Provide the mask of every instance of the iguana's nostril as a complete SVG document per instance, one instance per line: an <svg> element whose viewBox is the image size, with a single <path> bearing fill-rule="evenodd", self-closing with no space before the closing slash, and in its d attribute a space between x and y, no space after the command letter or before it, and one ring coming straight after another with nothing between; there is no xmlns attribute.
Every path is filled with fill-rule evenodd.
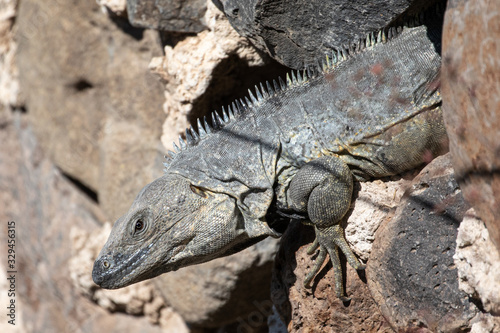
<svg viewBox="0 0 500 333"><path fill-rule="evenodd" d="M110 258L100 258L102 259L97 259L94 265L92 273L92 277L94 282L98 285L102 287L105 282L107 274L109 274L109 269L113 267L113 260Z"/></svg>

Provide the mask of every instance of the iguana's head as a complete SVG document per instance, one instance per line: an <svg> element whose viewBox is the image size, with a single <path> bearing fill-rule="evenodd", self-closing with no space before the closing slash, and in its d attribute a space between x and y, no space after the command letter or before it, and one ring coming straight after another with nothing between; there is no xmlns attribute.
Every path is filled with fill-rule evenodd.
<svg viewBox="0 0 500 333"><path fill-rule="evenodd" d="M244 219L237 206L236 199L227 194L215 192L195 185L182 176L175 174L167 174L148 185L139 193L128 212L117 220L106 243L95 262L92 274L94 282L104 288L114 289L122 287L186 266L207 261L231 253L248 245L250 238L245 229Z"/></svg>

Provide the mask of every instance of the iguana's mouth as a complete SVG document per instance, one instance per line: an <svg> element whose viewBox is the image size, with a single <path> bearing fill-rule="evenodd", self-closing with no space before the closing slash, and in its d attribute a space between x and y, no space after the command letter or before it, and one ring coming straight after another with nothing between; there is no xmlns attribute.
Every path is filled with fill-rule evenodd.
<svg viewBox="0 0 500 333"><path fill-rule="evenodd" d="M173 266L172 268L167 271L176 270L178 270L177 269L179 265L174 261L176 261L175 257L180 253L182 253L187 246L195 237L194 235L191 237L186 239L177 246L175 246L173 250L172 250L168 260L164 263L167 263Z"/></svg>
<svg viewBox="0 0 500 333"><path fill-rule="evenodd" d="M147 254L155 243L153 242L135 254L123 260L123 256L120 252L111 258L105 256L97 260L94 264L92 276L95 283L104 288L112 289L121 288L133 282L125 279L138 268Z"/></svg>

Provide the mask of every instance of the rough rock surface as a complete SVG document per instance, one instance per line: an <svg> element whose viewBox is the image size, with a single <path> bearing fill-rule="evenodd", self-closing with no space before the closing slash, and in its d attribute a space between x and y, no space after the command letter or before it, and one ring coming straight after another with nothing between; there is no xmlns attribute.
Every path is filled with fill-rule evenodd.
<svg viewBox="0 0 500 333"><path fill-rule="evenodd" d="M108 218L114 219L124 212L140 188L161 174L161 166L156 158L164 153L158 143L164 118L161 108L163 97L160 82L148 71L148 64L151 58L160 54L161 49L154 32L133 28L120 17L113 21L101 11L95 1L72 2L55 0L42 1L26 0L20 3L18 15L16 20L18 45L17 58L20 82L30 121L43 149L62 171L94 191Z"/></svg>
<svg viewBox="0 0 500 333"><path fill-rule="evenodd" d="M72 249L71 226L90 231L98 228L103 217L98 207L75 187L44 155L33 134L24 114L15 112L0 130L0 140L2 144L0 151L0 220L5 221L16 221L16 266L18 273L16 277L16 302L20 321L18 327L24 328L26 332L71 332L80 330L84 332L122 332L126 331L161 332L160 328L150 324L146 318L128 316L119 313L111 314L90 301L75 289L68 264L72 257ZM2 237L2 246L6 246Z"/></svg>
<svg viewBox="0 0 500 333"><path fill-rule="evenodd" d="M167 45L165 49L165 56L155 58L151 61L150 68L166 82L164 111L168 115L163 127L162 143L169 149L180 134L191 124L195 124L197 118L209 114L215 109L220 110L221 106L226 105L237 99L247 95L247 89L265 80L275 78L287 70L283 67L276 63L269 63L269 59L258 53L248 40L240 36L232 29L224 15L209 0L205 20L209 29L194 36L187 37L173 46Z"/></svg>
<svg viewBox="0 0 500 333"><path fill-rule="evenodd" d="M164 297L168 304L190 324L195 326L216 327L239 321L245 322L246 318L253 312L258 311L262 303L269 302L271 273L275 254L278 247L278 240L269 238L241 252L227 257L217 259L203 264L186 267L177 271L164 274L153 280L158 290ZM266 322L264 317L263 324Z"/></svg>
<svg viewBox="0 0 500 333"><path fill-rule="evenodd" d="M438 1L430 0L385 0L367 1L321 0L280 0L219 0L221 5L232 26L243 36L248 37L258 48L267 53L284 65L300 70L304 65L315 64L332 50L342 49L347 45L351 45L368 34L378 31L392 23L397 22L403 13L413 14L423 8L431 5Z"/></svg>
<svg viewBox="0 0 500 333"><path fill-rule="evenodd" d="M105 8L113 13L118 16L124 16L126 13L126 0L96 0L97 3L101 6Z"/></svg>
<svg viewBox="0 0 500 333"><path fill-rule="evenodd" d="M469 209L459 227L457 239L457 245L454 257L460 279L459 284L461 290L474 297L480 297L484 310L500 317L500 255L491 241L489 237L489 233L484 224L476 215L473 209Z"/></svg>
<svg viewBox="0 0 500 333"><path fill-rule="evenodd" d="M273 273L273 280L271 288L272 298L278 312L287 325L289 332L310 332L331 331L362 332L392 332L370 295L367 285L363 276L359 276L351 267L347 267L346 288L347 293L352 299L350 304L343 304L335 295L333 288L333 271L330 263L326 264L314 280L312 290L304 288L303 280L307 273L312 267L314 258L306 254L307 248L314 238L313 228L296 223L290 226L282 237L282 241ZM409 180L401 179L383 182L379 180L360 184L356 198L348 215L346 231L346 237L353 250L361 259L366 260L370 253L375 231L382 222L391 218L405 189L409 183Z"/></svg>
<svg viewBox="0 0 500 333"><path fill-rule="evenodd" d="M291 225L282 238L282 245L276 259L271 290L272 299L289 332L381 332L393 332L372 299L365 281L348 265L345 280L346 289L351 301L347 304L342 303L335 295L333 284L333 271L330 262L325 266L315 278L312 289L308 289L303 286L304 277L314 264L311 258L306 252L309 245L314 239L314 233L312 229L297 222Z"/></svg>
<svg viewBox="0 0 500 333"><path fill-rule="evenodd" d="M206 11L206 0L127 0L127 9L129 21L135 26L165 31L184 32L191 32L196 33L206 29L204 22L204 15Z"/></svg>
<svg viewBox="0 0 500 333"><path fill-rule="evenodd" d="M500 317L494 317L489 314L485 314L481 313L480 315L476 316L472 322L473 323L471 328L470 333L493 333L500 332Z"/></svg>
<svg viewBox="0 0 500 333"><path fill-rule="evenodd" d="M500 251L500 119L499 115L500 105L500 1L480 0L476 1L450 0L446 10L443 38L442 90L444 118L450 140L450 150L458 181L466 199L475 209L477 213L487 226L489 234L498 251Z"/></svg>
<svg viewBox="0 0 500 333"><path fill-rule="evenodd" d="M413 181L412 185L403 198L393 218L382 225L377 232L367 270L368 285L373 296L385 317L396 331L414 330L420 329L424 332L450 332L470 328L470 321L478 311L475 305L471 303L466 294L459 290L457 269L453 260L456 244L457 229L468 207L453 176L448 154L434 159Z"/></svg>

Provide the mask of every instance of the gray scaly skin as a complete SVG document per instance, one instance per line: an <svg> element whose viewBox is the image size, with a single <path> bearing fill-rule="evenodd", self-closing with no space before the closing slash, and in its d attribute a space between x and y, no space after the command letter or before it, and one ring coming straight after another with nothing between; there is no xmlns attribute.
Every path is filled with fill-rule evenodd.
<svg viewBox="0 0 500 333"><path fill-rule="evenodd" d="M433 44L429 41L426 26L405 28L391 37L383 33L369 36L354 50L339 52L317 74L297 73L283 82L256 89L256 97L250 92L250 100L233 103L229 110L213 114L212 125L198 121L198 131L189 128L176 153L171 153L165 175L146 186L137 196L129 211L114 224L111 234L94 265L92 276L95 283L104 288L120 288L183 267L204 262L236 252L268 236L278 237L279 233L272 229L271 212L278 212L285 216L307 218L303 222L313 226L317 235L309 253L320 250L315 265L304 281L308 285L329 255L335 271L335 292L343 301L348 299L344 293L338 249L342 251L352 267L358 270L366 268L355 256L345 241L343 228L339 223L350 207L354 182L397 174L416 167L438 154L447 139L441 115L438 74L441 60Z"/></svg>

